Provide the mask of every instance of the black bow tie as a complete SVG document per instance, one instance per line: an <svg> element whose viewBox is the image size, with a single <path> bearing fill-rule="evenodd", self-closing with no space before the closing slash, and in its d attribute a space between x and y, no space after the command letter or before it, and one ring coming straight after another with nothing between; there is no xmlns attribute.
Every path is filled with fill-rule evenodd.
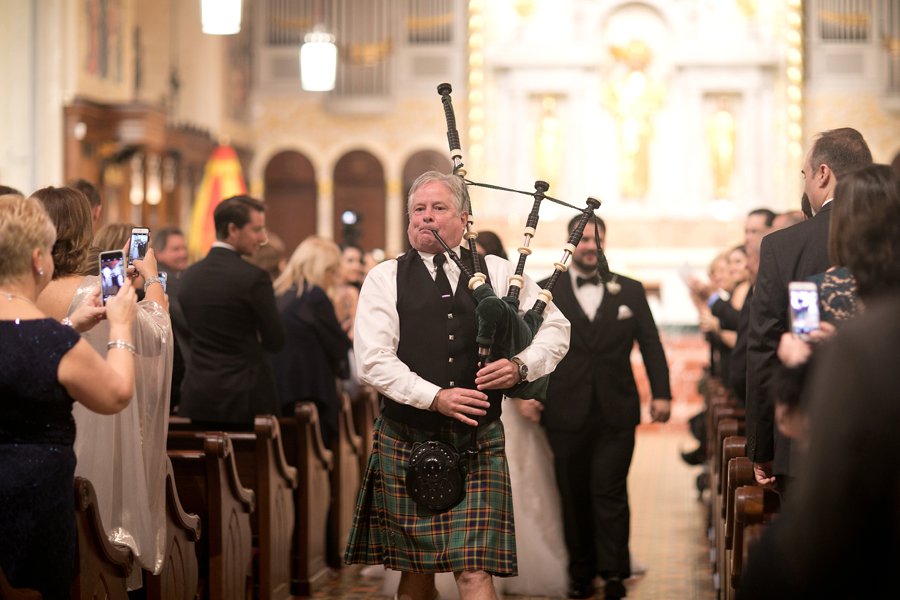
<svg viewBox="0 0 900 600"><path fill-rule="evenodd" d="M576 284L578 288L582 287L582 286L587 284L596 285L600 285L601 282L598 274L594 274L593 276L587 277L576 276Z"/></svg>

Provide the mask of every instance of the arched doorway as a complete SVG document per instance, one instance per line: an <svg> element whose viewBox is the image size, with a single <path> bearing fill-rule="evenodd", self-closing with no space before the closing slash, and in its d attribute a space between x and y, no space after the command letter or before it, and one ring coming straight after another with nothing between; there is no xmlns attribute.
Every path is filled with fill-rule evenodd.
<svg viewBox="0 0 900 600"><path fill-rule="evenodd" d="M317 188L314 168L310 160L304 155L295 151L284 151L274 155L265 168L264 177L267 228L283 239L288 257L300 242L308 236L316 233L317 213Z"/></svg>
<svg viewBox="0 0 900 600"><path fill-rule="evenodd" d="M421 174L431 170L435 170L444 173L452 173L452 164L445 154L432 150L423 150L413 153L406 162L402 171L403 193L402 199L403 223L403 249L409 249L409 243L406 234L409 222L409 218L407 210L407 198L413 183Z"/></svg>
<svg viewBox="0 0 900 600"><path fill-rule="evenodd" d="M335 166L333 179L334 185L333 201L334 205L333 221L334 225L334 240L340 244L347 243L356 243L366 250L385 247L386 238L385 229L386 185L383 167L377 158L367 151L356 150L347 153L339 159Z"/></svg>

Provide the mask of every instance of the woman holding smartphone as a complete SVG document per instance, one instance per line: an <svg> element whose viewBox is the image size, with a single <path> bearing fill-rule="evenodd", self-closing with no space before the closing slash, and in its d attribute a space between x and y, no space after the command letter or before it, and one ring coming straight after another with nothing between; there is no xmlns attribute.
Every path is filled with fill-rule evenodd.
<svg viewBox="0 0 900 600"><path fill-rule="evenodd" d="M136 350L135 383L132 401L127 409L112 417L99 415L78 406L72 411L79 431L73 446L78 460L75 474L90 479L95 488L101 517L112 543L130 547L142 569L159 574L164 556L165 496L166 443L173 357L172 331L167 299L159 278L153 250L148 249L144 260L135 260L133 269L143 277L144 299L137 304L137 314L132 327L133 344ZM53 280L39 296L38 304L50 317L70 320L76 325L79 311L99 305L99 276L85 274L92 232L89 203L83 195L71 188L44 188L32 194L46 209L57 230L57 241L52 251L56 270ZM100 355L105 355L109 321L101 320L91 329L83 333L84 338ZM141 588L141 568L134 568L128 586L133 589ZM130 232L127 239L103 250L119 250L127 257Z"/></svg>
<svg viewBox="0 0 900 600"><path fill-rule="evenodd" d="M13 587L37 589L46 598L68 597L75 557L76 539L73 491L75 424L72 417L73 403L101 414L113 414L128 406L134 391L134 352L132 328L136 313L135 293L127 282L104 310L109 327L105 341L106 357L99 355L74 329L53 319L38 307L37 298L54 276L54 264L51 252L56 237L53 224L39 203L16 196L1 196L0 205L0 391L0 507L0 567Z"/></svg>

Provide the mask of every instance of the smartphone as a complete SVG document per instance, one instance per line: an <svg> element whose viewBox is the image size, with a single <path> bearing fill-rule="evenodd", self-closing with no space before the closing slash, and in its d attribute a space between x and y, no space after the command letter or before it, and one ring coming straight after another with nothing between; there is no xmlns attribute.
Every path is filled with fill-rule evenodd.
<svg viewBox="0 0 900 600"><path fill-rule="evenodd" d="M820 323L818 292L816 284L811 282L789 282L789 307L791 331L802 339L806 339L811 332L819 329Z"/></svg>
<svg viewBox="0 0 900 600"><path fill-rule="evenodd" d="M131 238L128 257L128 264L131 265L136 260L142 260L146 254L149 244L149 229L145 228L133 228L131 234Z"/></svg>
<svg viewBox="0 0 900 600"><path fill-rule="evenodd" d="M99 256L99 272L101 287L101 297L103 305L106 305L107 301L110 297L115 296L119 290L124 284L126 271L125 258L121 250L107 251L101 252Z"/></svg>

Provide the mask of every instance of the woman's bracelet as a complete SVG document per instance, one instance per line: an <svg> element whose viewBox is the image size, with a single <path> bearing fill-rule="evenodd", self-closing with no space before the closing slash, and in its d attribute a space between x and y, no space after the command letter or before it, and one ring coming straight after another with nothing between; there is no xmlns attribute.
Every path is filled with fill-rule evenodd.
<svg viewBox="0 0 900 600"><path fill-rule="evenodd" d="M118 339L114 340L110 340L106 346L109 350L119 348L129 351L132 355L136 354L136 349L134 345L124 340Z"/></svg>
<svg viewBox="0 0 900 600"><path fill-rule="evenodd" d="M63 325L70 327L74 329L74 325L70 318L69 317L65 317L59 322Z"/></svg>
<svg viewBox="0 0 900 600"><path fill-rule="evenodd" d="M145 292L149 286L154 283L159 283L165 289L163 285L163 281L162 277L158 276L153 276L146 278L143 287Z"/></svg>

